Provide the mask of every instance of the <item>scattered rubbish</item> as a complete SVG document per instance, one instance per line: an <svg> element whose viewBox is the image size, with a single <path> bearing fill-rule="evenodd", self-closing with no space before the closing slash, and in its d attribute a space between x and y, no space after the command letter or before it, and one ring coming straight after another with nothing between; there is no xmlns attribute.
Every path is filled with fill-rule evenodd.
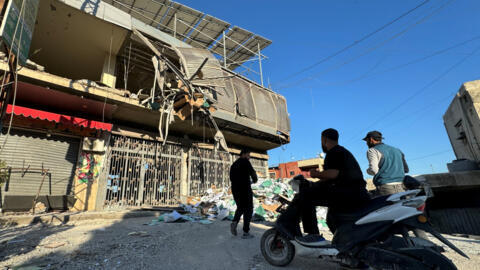
<svg viewBox="0 0 480 270"><path fill-rule="evenodd" d="M136 231L128 233L128 236L136 236L145 237L150 235L147 232L143 231Z"/></svg>
<svg viewBox="0 0 480 270"><path fill-rule="evenodd" d="M163 221L167 223L174 222L178 221L178 220L182 219L182 215L177 212L178 211L174 211L168 214L164 214L163 217Z"/></svg>
<svg viewBox="0 0 480 270"><path fill-rule="evenodd" d="M45 213L47 212L47 208L44 203L41 202L37 202L34 207L35 208L34 213L39 214Z"/></svg>
<svg viewBox="0 0 480 270"><path fill-rule="evenodd" d="M209 220L199 220L198 222L201 224L212 224L213 222Z"/></svg>
<svg viewBox="0 0 480 270"><path fill-rule="evenodd" d="M282 204L276 203L269 205L262 203L262 207L266 210L271 212L275 212L281 205Z"/></svg>
<svg viewBox="0 0 480 270"><path fill-rule="evenodd" d="M161 215L158 219L152 221L148 225L153 226L165 222L197 222L203 224L209 224L216 220L232 220L236 209L236 205L230 190L227 188L217 188L213 186L208 189L203 196L193 197L188 197L185 204L180 205L183 215L176 211ZM252 185L254 206L253 221L275 221L279 214L279 210L285 202L292 200L296 192L289 183L291 179L260 179L257 183ZM317 215L319 227L324 230L328 230L325 220L327 212L327 208L323 207L317 207Z"/></svg>
<svg viewBox="0 0 480 270"><path fill-rule="evenodd" d="M43 247L52 249L56 248L61 247L67 244L66 242L61 242L55 241L57 242L52 242L42 245L39 246L43 246Z"/></svg>
<svg viewBox="0 0 480 270"><path fill-rule="evenodd" d="M230 214L228 209L225 208L225 209L220 210L217 217L218 220L222 220L226 219L229 215Z"/></svg>

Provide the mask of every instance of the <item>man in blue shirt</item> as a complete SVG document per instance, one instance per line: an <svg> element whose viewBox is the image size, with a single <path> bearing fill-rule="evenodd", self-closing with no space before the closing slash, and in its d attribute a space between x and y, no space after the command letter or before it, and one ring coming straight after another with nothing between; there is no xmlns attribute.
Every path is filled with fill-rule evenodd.
<svg viewBox="0 0 480 270"><path fill-rule="evenodd" d="M382 134L378 131L370 131L363 140L365 140L369 148L367 152L367 158L369 162L369 167L366 172L370 175L373 175L373 182L377 189L377 195L383 196L404 191L403 183L404 175L410 171L406 162L404 154L397 148L387 145L382 142Z"/></svg>

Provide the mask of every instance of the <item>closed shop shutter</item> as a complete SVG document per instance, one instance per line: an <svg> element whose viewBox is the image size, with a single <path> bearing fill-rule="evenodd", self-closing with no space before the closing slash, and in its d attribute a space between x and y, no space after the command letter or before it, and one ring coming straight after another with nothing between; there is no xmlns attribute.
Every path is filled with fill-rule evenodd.
<svg viewBox="0 0 480 270"><path fill-rule="evenodd" d="M49 174L45 178L40 194L52 196L65 195L71 194L73 186L73 179L78 155L80 139L54 135L48 137L44 134L30 131L16 130L12 129L6 143L5 147L0 155L0 159L5 161L8 166L15 169L10 175L10 180L1 188L5 196L36 196L42 180L42 176L39 169L43 168L48 170ZM0 139L0 148L7 137L4 130Z"/></svg>

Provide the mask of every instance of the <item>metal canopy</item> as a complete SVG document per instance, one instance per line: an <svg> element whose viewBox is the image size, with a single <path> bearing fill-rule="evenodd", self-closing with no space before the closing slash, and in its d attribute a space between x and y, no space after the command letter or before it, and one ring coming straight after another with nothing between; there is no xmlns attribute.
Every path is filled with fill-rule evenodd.
<svg viewBox="0 0 480 270"><path fill-rule="evenodd" d="M238 48L234 55L230 56L227 63L231 63L227 66L233 70L244 62L253 57L259 53L259 49L262 50L268 46L273 42L261 36L256 35L248 40L242 46Z"/></svg>
<svg viewBox="0 0 480 270"><path fill-rule="evenodd" d="M194 46L201 45L199 46L210 47L219 36L230 27L230 24L219 19L206 14L200 23L192 33L189 38L186 42Z"/></svg>
<svg viewBox="0 0 480 270"><path fill-rule="evenodd" d="M170 0L154 0L156 1L148 0L102 0L105 2L130 14L134 17L148 25L153 25L151 26L157 27L157 23L163 16L168 9L168 5L170 5Z"/></svg>
<svg viewBox="0 0 480 270"><path fill-rule="evenodd" d="M191 8L175 2L172 2L168 11L160 22L161 24L158 28L163 31L173 33L176 29L176 34L180 35L179 39L183 40L196 26L205 14ZM174 21L176 16L177 22Z"/></svg>
<svg viewBox="0 0 480 270"><path fill-rule="evenodd" d="M247 60L258 55L258 43L261 50L270 45L271 41L239 27L235 26L231 29L229 23L176 2L168 0L102 0L105 2L128 13L133 17L149 25L173 36L195 47L207 49L222 57L226 56L228 67L234 69ZM220 36L225 32L225 46L222 38Z"/></svg>
<svg viewBox="0 0 480 270"><path fill-rule="evenodd" d="M226 57L231 58L239 46L244 43L254 35L254 34L246 30L236 26L234 26L226 35L225 43L226 43L225 50L226 48ZM212 52L222 56L224 55L224 48L223 41L219 41L211 48Z"/></svg>

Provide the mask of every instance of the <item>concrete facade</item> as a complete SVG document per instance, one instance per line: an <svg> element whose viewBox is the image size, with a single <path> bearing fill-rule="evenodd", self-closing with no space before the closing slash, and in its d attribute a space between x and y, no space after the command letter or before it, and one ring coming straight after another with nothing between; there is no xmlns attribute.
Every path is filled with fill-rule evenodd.
<svg viewBox="0 0 480 270"><path fill-rule="evenodd" d="M444 123L446 129L453 149L458 160L459 159L463 159L472 160L476 162L480 162L480 119L479 115L480 111L480 80L467 82L462 85L443 117Z"/></svg>
<svg viewBox="0 0 480 270"><path fill-rule="evenodd" d="M58 195L59 209L76 211L101 210L107 208L176 205L188 196L197 195L214 186L220 188L228 184L229 165L236 159L242 147L252 150L252 163L260 176L266 176L268 155L266 151L289 142L290 125L285 98L260 84L223 67L210 51L192 46L150 25L138 20L118 7L100 1L78 0L41 0L30 49L29 65L16 70L18 77L17 84L8 83L2 86L2 91L16 92L16 100L8 99L0 105L14 108L1 120L6 133L10 117L14 118L11 129L31 133L41 133L45 142L68 137L73 143L66 150L73 157L69 165L73 175L61 179L67 187L63 194ZM3 197L14 196L28 203L20 211L28 210L38 189L41 202L53 201L51 189L55 182L43 183L42 176L28 187L30 194L13 194L11 187L19 184L11 181L1 187L0 208L5 209ZM26 155L18 159L15 150L29 149L26 143L19 149L10 138L8 145L12 150L0 158L19 161L21 174L32 169L35 162L38 170L44 170L42 161ZM86 139L94 141L104 138L104 147L100 149L77 147ZM0 70L7 72L11 69L6 51L2 51ZM52 149L44 148L39 156L48 156ZM21 106L29 113L18 113ZM200 67L206 57L209 61ZM171 104L165 102L169 95ZM13 166L7 163L7 170Z"/></svg>
<svg viewBox="0 0 480 270"><path fill-rule="evenodd" d="M309 171L312 169L318 169L323 170L323 158L311 158L313 159L300 160L286 163L282 163L275 167L270 167L269 170L270 177L275 178L291 178L295 176L301 174L307 178L311 177Z"/></svg>

